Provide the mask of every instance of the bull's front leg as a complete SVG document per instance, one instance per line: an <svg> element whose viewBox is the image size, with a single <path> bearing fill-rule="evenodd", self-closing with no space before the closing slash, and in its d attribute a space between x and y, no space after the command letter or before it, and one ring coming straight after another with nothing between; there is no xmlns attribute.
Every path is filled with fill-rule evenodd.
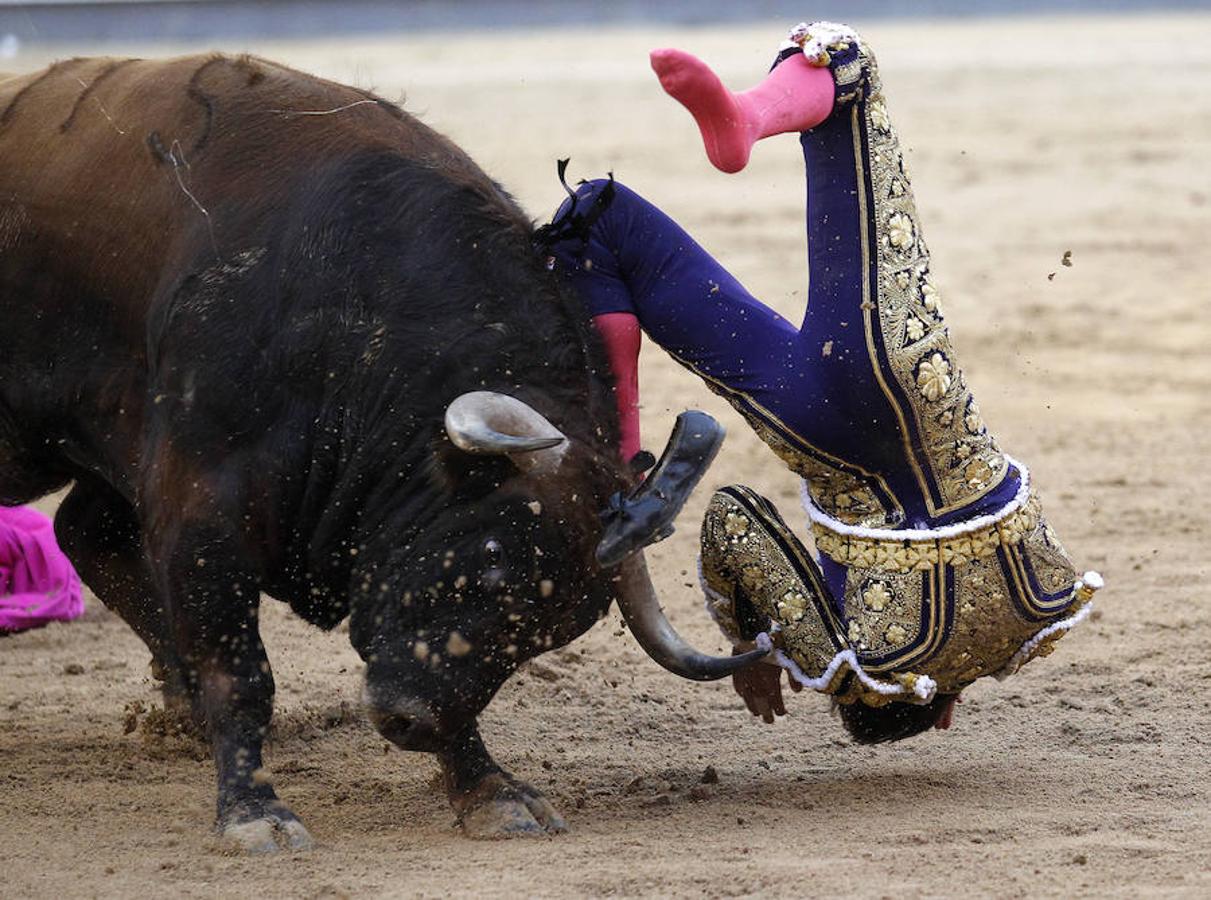
<svg viewBox="0 0 1211 900"><path fill-rule="evenodd" d="M472 725L438 754L443 770L443 779L450 802L465 833L470 837L486 839L565 832L565 821L540 792L503 769L494 761L485 746L476 726Z"/></svg>
<svg viewBox="0 0 1211 900"><path fill-rule="evenodd" d="M184 666L196 717L205 722L216 766L218 791L216 829L222 836L248 852L271 852L282 849L301 849L311 846L311 837L296 816L277 796L262 770L262 747L272 714L274 682L258 628L259 589L250 565L240 563L239 540L213 526L183 526L172 544L157 552L173 638Z"/></svg>
<svg viewBox="0 0 1211 900"><path fill-rule="evenodd" d="M75 484L58 508L54 518L56 539L86 584L108 608L123 617L152 653L152 672L161 682L165 711L185 726L194 725L200 733L204 723L190 721L190 700L162 610L163 606L146 564L141 527L135 510L120 494L98 479L78 476Z"/></svg>

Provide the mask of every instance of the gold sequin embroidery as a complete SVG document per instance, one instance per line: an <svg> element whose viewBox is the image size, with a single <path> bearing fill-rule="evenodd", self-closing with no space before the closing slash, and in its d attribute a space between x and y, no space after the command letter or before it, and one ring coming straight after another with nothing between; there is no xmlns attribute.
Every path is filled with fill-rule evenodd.
<svg viewBox="0 0 1211 900"><path fill-rule="evenodd" d="M873 55L862 47L860 59L868 74L867 97L856 102L853 111L859 185L869 182L873 206L869 212L874 234L865 236L877 273L865 318L873 365L882 382L878 357L884 358L900 394L884 383L885 395L901 417L906 451L915 468L932 515L940 515L976 501L1002 481L1009 465L979 416L968 416L973 403L943 320L941 299L930 273L930 257L922 235L914 197L896 131L891 123ZM919 436L923 454L914 453L909 427ZM928 482L934 483L939 501L932 500ZM863 134L867 143L865 157L860 150ZM875 319L881 339L875 339ZM865 214L865 199L858 198Z"/></svg>

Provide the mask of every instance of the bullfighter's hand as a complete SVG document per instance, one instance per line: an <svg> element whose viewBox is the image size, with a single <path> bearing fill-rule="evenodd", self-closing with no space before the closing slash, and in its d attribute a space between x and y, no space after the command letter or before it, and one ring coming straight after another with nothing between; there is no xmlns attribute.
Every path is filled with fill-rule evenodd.
<svg viewBox="0 0 1211 900"><path fill-rule="evenodd" d="M751 713L771 725L777 716L783 716L787 714L783 700L781 682L783 670L780 666L760 662L733 674L733 686ZM803 688L788 673L787 680L793 692L799 692ZM745 652L745 648L734 648L733 655Z"/></svg>

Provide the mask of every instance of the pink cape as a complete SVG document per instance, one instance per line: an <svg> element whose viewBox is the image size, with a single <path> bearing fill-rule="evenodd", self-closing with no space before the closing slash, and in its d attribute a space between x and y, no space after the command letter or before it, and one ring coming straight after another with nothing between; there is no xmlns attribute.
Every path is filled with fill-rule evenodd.
<svg viewBox="0 0 1211 900"><path fill-rule="evenodd" d="M51 519L28 507L0 508L0 632L29 630L54 621L69 621L82 615L84 608L80 579L69 561L56 544Z"/></svg>

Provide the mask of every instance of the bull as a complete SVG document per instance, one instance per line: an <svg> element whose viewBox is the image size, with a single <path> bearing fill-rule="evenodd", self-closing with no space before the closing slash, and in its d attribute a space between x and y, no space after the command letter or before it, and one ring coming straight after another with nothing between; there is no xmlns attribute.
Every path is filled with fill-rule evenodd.
<svg viewBox="0 0 1211 900"><path fill-rule="evenodd" d="M253 57L197 56L170 60L74 59L0 83L0 500L17 505L71 485L56 515L56 535L90 588L147 643L168 704L189 709L209 738L217 771L217 829L249 851L306 847L311 837L260 771L275 684L256 623L262 592L323 629L348 619L351 642L365 662L364 704L378 731L400 748L436 754L451 804L467 832L476 836L560 831L564 822L542 795L491 759L475 719L519 663L583 634L617 600L637 638L659 662L689 678L719 678L750 661L698 655L676 636L661 612L639 554L603 569L667 528L658 515L629 516L616 498L633 480L617 458L611 379L584 312L533 251L534 227L509 196L452 143L384 99ZM649 500L692 468L674 452Z"/></svg>

